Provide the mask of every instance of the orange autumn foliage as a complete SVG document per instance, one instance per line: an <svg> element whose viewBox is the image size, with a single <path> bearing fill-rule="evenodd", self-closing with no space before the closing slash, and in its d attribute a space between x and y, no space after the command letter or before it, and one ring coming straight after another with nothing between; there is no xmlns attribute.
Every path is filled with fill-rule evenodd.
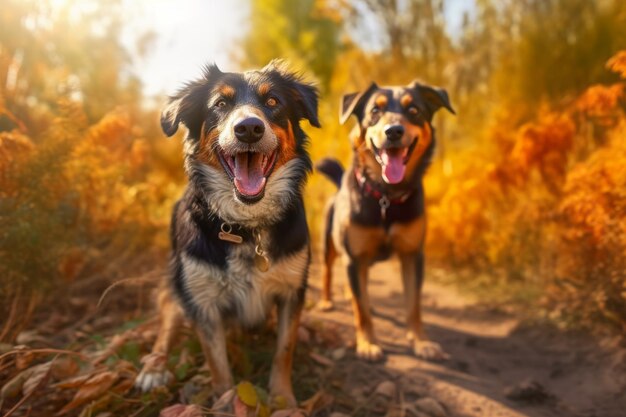
<svg viewBox="0 0 626 417"><path fill-rule="evenodd" d="M488 270L499 280L518 279L542 288L545 310L552 316L570 320L574 323L592 325L600 322L626 329L626 172L626 118L624 114L624 81L609 86L595 85L590 87L570 104L557 109L541 108L534 118L511 131L504 118L489 131L490 142L498 144L472 156L473 161L451 178L449 186L430 210L430 251L439 261L480 271ZM622 69L613 57L611 67L617 71ZM615 56L624 58L623 52Z"/></svg>

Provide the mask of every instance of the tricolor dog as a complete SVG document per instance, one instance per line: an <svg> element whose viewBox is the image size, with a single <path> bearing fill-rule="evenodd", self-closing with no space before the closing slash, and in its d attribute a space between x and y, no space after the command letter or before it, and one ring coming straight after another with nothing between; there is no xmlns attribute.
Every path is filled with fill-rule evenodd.
<svg viewBox="0 0 626 417"><path fill-rule="evenodd" d="M351 115L359 122L351 134L354 156L352 166L344 173L342 167L335 160L325 159L318 166L318 170L327 175L339 188L327 211L325 233L323 244L324 262L322 298L319 305L323 309L332 309L331 286L333 262L338 255L342 258L347 270L356 326L356 349L359 357L370 360L378 360L384 355L374 336L367 285L369 267L376 261L383 260L395 252L400 259L407 308L406 323L414 354L427 359L445 359L447 355L438 344L428 339L422 327L420 301L424 270L423 248L426 226L422 178L430 162L435 145L435 136L431 121L436 111L443 107L454 113L445 90L415 82L407 86L380 87L373 83L363 92L343 96L340 119L343 124Z"/></svg>
<svg viewBox="0 0 626 417"><path fill-rule="evenodd" d="M165 360L184 313L196 327L211 372L214 388L218 394L232 387L233 383L226 350L226 332L233 324L250 327L263 322L274 305L277 309L277 344L269 381L270 395L282 396L295 406L291 382L292 356L305 293L310 255L309 237L302 196L303 186L312 166L306 148L307 138L299 123L306 118L312 126L320 127L317 112L318 96L317 89L286 69L279 63L273 62L261 70L238 73L221 72L215 65L206 67L202 78L187 84L171 98L161 117L161 125L166 135L173 136L181 124L188 130L184 141L184 165L189 181L183 197L176 203L171 222L172 264L167 288L160 297L161 329L153 349L135 384L145 391L169 381Z"/></svg>

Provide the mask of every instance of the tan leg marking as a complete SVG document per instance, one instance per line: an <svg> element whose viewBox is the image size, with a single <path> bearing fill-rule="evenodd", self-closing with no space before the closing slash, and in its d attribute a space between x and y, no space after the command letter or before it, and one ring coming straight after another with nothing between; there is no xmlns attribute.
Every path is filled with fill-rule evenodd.
<svg viewBox="0 0 626 417"><path fill-rule="evenodd" d="M285 302L278 303L277 312L278 318L277 341L276 352L273 361L269 384L270 390L270 395L274 398L281 396L286 400L288 405L292 407L296 407L297 403L292 390L291 376L292 368L293 354L297 340L297 334L303 302L303 300L293 299Z"/></svg>
<svg viewBox="0 0 626 417"><path fill-rule="evenodd" d="M159 289L158 300L158 309L160 313L161 322L157 337L150 354L145 356L142 360L143 366L135 381L135 386L144 392L149 392L155 387L167 385L174 377L167 368L167 358L173 341L183 321L183 313L176 301L172 297L171 292L166 288Z"/></svg>

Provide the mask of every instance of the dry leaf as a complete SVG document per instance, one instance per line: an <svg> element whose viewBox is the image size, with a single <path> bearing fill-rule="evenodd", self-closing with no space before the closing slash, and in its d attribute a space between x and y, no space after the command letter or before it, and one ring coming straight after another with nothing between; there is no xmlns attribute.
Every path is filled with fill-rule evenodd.
<svg viewBox="0 0 626 417"><path fill-rule="evenodd" d="M213 405L213 409L220 410L224 409L232 402L234 397L235 397L235 389L230 389L223 394Z"/></svg>
<svg viewBox="0 0 626 417"><path fill-rule="evenodd" d="M68 389L77 388L83 385L94 373L90 372L85 374L80 375L61 381L53 385L56 388L64 389Z"/></svg>
<svg viewBox="0 0 626 417"><path fill-rule="evenodd" d="M203 417L202 409L197 405L193 405L175 404L160 411L159 417Z"/></svg>
<svg viewBox="0 0 626 417"><path fill-rule="evenodd" d="M239 397L235 397L233 401L233 405L234 413L235 417L253 417L254 415L254 411L250 409L247 405L243 403Z"/></svg>
<svg viewBox="0 0 626 417"><path fill-rule="evenodd" d="M32 367L33 371L27 380L24 382L22 390L23 394L26 396L30 395L34 390L44 385L49 376L50 371L51 367L51 362L46 363L42 364Z"/></svg>
<svg viewBox="0 0 626 417"><path fill-rule="evenodd" d="M334 401L334 397L328 393L323 390L319 390L321 391L316 392L313 396L306 400L301 403L301 405L307 415L311 415L313 411L323 409L331 405Z"/></svg>
<svg viewBox="0 0 626 417"><path fill-rule="evenodd" d="M307 414L303 412L303 410L295 408L294 409L290 409L278 410L271 414L271 417L305 417Z"/></svg>
<svg viewBox="0 0 626 417"><path fill-rule="evenodd" d="M246 405L250 407L255 408L259 401L258 396L254 387L250 382L245 381L238 384L236 389L238 398Z"/></svg>
<svg viewBox="0 0 626 417"><path fill-rule="evenodd" d="M52 378L57 381L72 377L79 371L79 366L73 358L69 357L59 357L52 361L51 370L50 370Z"/></svg>
<svg viewBox="0 0 626 417"><path fill-rule="evenodd" d="M382 396L388 399L391 399L395 397L396 391L396 385L391 381L387 380L382 382L376 387L376 388L374 393Z"/></svg>
<svg viewBox="0 0 626 417"><path fill-rule="evenodd" d="M105 371L90 378L84 383L76 393L72 401L65 406L57 415L62 415L79 406L100 396L111 388L118 378L118 374L111 371Z"/></svg>
<svg viewBox="0 0 626 417"><path fill-rule="evenodd" d="M327 366L329 367L334 365L334 362L330 359L314 352L311 352L309 355L314 361L322 365Z"/></svg>
<svg viewBox="0 0 626 417"><path fill-rule="evenodd" d="M24 384L34 371L34 368L30 368L24 370L19 373L9 381L5 383L0 391L0 401L9 398L13 398L17 396L22 390Z"/></svg>

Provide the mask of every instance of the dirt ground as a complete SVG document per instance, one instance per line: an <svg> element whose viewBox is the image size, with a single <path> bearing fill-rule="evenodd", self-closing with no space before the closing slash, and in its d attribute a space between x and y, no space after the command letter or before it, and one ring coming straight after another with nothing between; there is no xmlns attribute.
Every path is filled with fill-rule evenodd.
<svg viewBox="0 0 626 417"><path fill-rule="evenodd" d="M457 417L482 416L515 417L626 417L626 345L622 336L597 338L583 333L566 332L520 319L523 314L515 308L487 306L436 278L445 272L433 269L427 271L423 305L427 333L451 355L451 359L437 364L414 358L405 339L403 297L398 262L392 259L371 269L369 289L374 309L374 327L387 357L381 363L368 363L355 358L351 305L344 297L345 273L338 261L335 270L335 310L323 313L314 307L319 297L319 264L312 264L309 290L294 363L293 383L296 396L310 417L342 417L339 413L363 417ZM140 273L134 285L119 285L109 288L100 307L95 306L109 284L96 279L77 283L42 306L29 328L21 333L15 346L3 344L0 359L0 416L128 416L145 417L180 414L161 414L166 407L183 404L202 404L202 413L188 415L218 415L205 408L211 405L210 376L203 367L203 357L192 331L186 329L177 339L167 364L176 377L165 389L143 394L132 387L141 366L141 360L149 351L158 331L157 315L151 300L151 291L166 272L165 265L157 264L155 269ZM253 332L236 333L229 343L229 355L236 381L249 381L261 390L266 386L276 335L270 325ZM129 277L120 271L120 279Z"/></svg>
<svg viewBox="0 0 626 417"><path fill-rule="evenodd" d="M400 396L406 403L421 397L432 397L441 403L449 416L497 416L502 417L538 416L626 417L626 349L619 337L597 340L586 334L559 331L552 326L523 324L512 312L504 312L502 308L485 307L450 286L441 286L428 277L441 271L431 270L427 276L424 291L424 317L427 333L451 355L450 361L439 363L422 361L411 355L405 337L403 299L398 261L392 260L377 265L371 270L369 290L374 308L374 323L376 334L386 353L385 361L380 364L365 364L351 356L344 360L344 372L356 395L361 391L365 397L381 379L390 378L399 386ZM345 339L351 341L353 336L351 305L344 297L345 275L339 261L335 267L334 292L335 308L333 312L309 311L307 320L333 321L342 327ZM313 265L310 298L314 299L319 295L318 266Z"/></svg>

